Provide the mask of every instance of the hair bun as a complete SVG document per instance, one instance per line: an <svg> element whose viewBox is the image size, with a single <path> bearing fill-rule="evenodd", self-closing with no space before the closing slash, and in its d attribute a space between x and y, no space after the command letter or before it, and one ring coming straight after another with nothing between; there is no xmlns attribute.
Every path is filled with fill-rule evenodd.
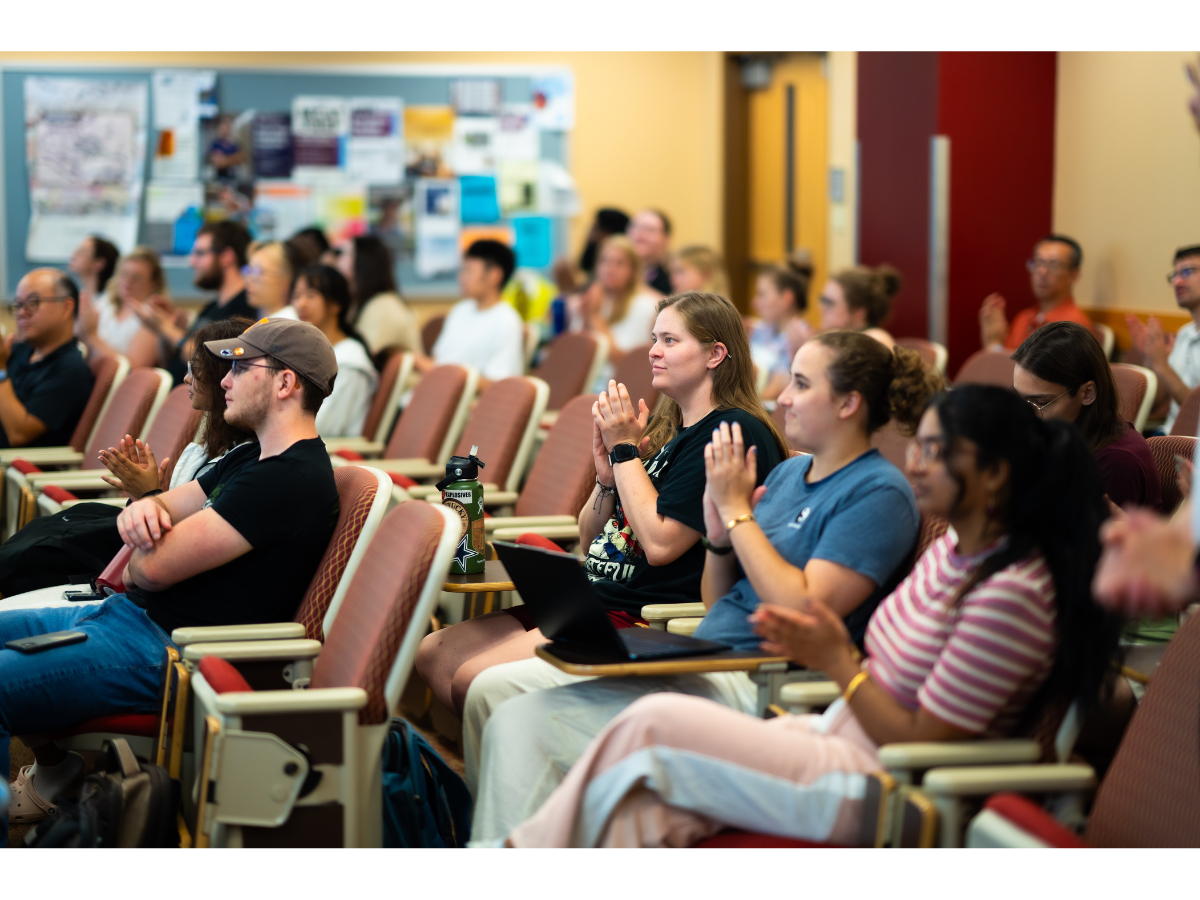
<svg viewBox="0 0 1200 900"><path fill-rule="evenodd" d="M891 299L898 293L903 283L903 278L900 272L892 266L886 263L880 265L873 271L878 283L879 289L885 298Z"/></svg>
<svg viewBox="0 0 1200 900"><path fill-rule="evenodd" d="M815 270L811 252L806 248L796 248L787 258L785 264L789 271L806 279L811 279Z"/></svg>

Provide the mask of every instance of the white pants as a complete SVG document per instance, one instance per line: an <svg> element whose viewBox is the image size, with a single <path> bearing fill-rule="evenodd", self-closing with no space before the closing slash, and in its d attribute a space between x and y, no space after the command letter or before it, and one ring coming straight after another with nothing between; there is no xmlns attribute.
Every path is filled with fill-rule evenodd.
<svg viewBox="0 0 1200 900"><path fill-rule="evenodd" d="M710 699L725 706L752 714L756 711L757 687L743 671L655 677L629 677L581 678L565 674L538 658L494 666L480 674L470 686L464 712L463 738L468 784L475 798L471 844L491 845L505 837L516 825L533 815L604 727L628 706L641 697L658 692L676 692Z"/></svg>

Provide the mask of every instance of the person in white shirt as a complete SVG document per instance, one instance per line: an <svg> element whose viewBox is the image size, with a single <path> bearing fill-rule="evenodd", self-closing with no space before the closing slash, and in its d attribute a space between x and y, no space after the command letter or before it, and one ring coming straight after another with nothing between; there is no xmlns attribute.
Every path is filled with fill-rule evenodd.
<svg viewBox="0 0 1200 900"><path fill-rule="evenodd" d="M159 361L159 337L143 324L136 312L138 306L151 303L154 297L168 297L166 278L157 253L152 248L139 246L118 262L115 275L108 283L106 292L94 295L89 305L82 307L75 331L93 354L121 354L127 356L132 367L155 366Z"/></svg>
<svg viewBox="0 0 1200 900"><path fill-rule="evenodd" d="M348 319L352 304L349 286L341 272L327 265L317 264L306 267L297 275L292 294L292 304L300 320L316 325L328 339L333 347L338 366L338 372L329 399L316 414L316 430L322 438L359 436L378 384L378 374L366 345Z"/></svg>
<svg viewBox="0 0 1200 900"><path fill-rule="evenodd" d="M1170 410L1163 426L1164 432L1170 433L1182 402L1193 389L1200 385L1200 244L1177 249L1172 270L1166 276L1174 291L1177 304L1191 315L1193 321L1183 325L1174 337L1165 334L1160 321L1151 315L1145 325L1132 314L1126 317L1135 348L1143 352L1146 363L1158 375L1161 392L1166 392L1171 398Z"/></svg>
<svg viewBox="0 0 1200 900"><path fill-rule="evenodd" d="M481 393L491 382L524 374L524 325L517 311L500 297L516 266L515 253L500 241L485 239L473 242L467 249L459 274L459 286L465 298L450 309L430 357L419 353L414 359L414 367L423 374L438 365L459 364L475 368L480 374L478 389Z"/></svg>

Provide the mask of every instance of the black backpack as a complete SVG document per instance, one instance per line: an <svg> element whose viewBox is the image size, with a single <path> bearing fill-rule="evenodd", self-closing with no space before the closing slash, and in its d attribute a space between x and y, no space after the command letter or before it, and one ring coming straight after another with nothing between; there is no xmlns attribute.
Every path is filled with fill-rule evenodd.
<svg viewBox="0 0 1200 900"><path fill-rule="evenodd" d="M465 847L470 836L471 798L464 781L442 758L417 730L402 718L396 717L392 721L383 749L382 772L383 804L383 847L413 847L438 848Z"/></svg>
<svg viewBox="0 0 1200 900"><path fill-rule="evenodd" d="M39 823L27 843L35 847L126 847L159 848L180 846L177 820L178 798L178 783L172 781L165 768L152 764L139 762L125 739L118 738L108 742L105 769L88 776L79 788L77 797L60 796L54 801L59 810L57 816Z"/></svg>
<svg viewBox="0 0 1200 900"><path fill-rule="evenodd" d="M0 546L0 596L7 597L55 585L92 583L123 546L115 521L122 508L100 503L84 503L73 506L54 515L34 519Z"/></svg>

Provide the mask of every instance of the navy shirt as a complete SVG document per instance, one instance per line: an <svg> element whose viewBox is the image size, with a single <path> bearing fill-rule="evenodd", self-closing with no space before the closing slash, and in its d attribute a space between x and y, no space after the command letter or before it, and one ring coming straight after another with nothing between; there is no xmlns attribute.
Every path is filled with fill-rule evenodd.
<svg viewBox="0 0 1200 900"><path fill-rule="evenodd" d="M35 349L27 343L14 343L7 367L7 371L17 397L29 414L47 425L45 432L26 446L64 446L68 444L91 395L94 378L75 341L71 340L35 363L30 361ZM9 448L11 444L7 433L0 427L0 447Z"/></svg>
<svg viewBox="0 0 1200 900"><path fill-rule="evenodd" d="M867 622L885 593L893 587L897 568L908 560L918 538L919 514L910 486L898 469L873 449L816 483L804 481L813 461L811 456L794 457L779 465L766 480L767 491L755 510L756 520L776 551L791 565L803 569L810 559L823 559L849 568L871 579L877 587L863 603L844 618L854 642L861 643ZM761 602L748 577L743 576L711 607L693 636L728 644L737 650L757 650L761 639L754 634L746 618Z"/></svg>

